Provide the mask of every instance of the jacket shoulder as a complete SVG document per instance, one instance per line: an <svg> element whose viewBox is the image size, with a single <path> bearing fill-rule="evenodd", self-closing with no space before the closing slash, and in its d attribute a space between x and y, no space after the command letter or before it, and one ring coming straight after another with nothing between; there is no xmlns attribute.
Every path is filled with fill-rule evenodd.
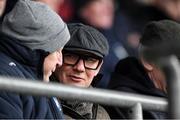
<svg viewBox="0 0 180 120"><path fill-rule="evenodd" d="M1 57L0 62L0 67L1 65L0 71L0 75L6 76L19 77L24 77L22 70L20 70L20 65L15 61L8 56L0 52L0 59Z"/></svg>

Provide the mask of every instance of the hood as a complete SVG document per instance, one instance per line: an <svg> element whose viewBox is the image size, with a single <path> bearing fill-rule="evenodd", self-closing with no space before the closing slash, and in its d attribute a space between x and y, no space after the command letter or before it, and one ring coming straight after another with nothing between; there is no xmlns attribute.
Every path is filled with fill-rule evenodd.
<svg viewBox="0 0 180 120"><path fill-rule="evenodd" d="M39 50L31 50L28 48L19 44L18 44L17 40L6 36L2 34L0 34L0 39L1 37L0 44L0 51L7 55L19 63L26 66L26 65L30 67L35 67L42 68L42 64L44 59L47 54L47 53L43 52L45 51Z"/></svg>
<svg viewBox="0 0 180 120"><path fill-rule="evenodd" d="M116 66L115 70L112 74L110 82L108 87L111 89L116 89L127 88L133 90L133 91L141 94L157 96L164 96L164 93L163 93L159 90L155 88L155 86L152 81L149 77L144 68L138 59L131 57L129 57L120 61L119 62Z"/></svg>

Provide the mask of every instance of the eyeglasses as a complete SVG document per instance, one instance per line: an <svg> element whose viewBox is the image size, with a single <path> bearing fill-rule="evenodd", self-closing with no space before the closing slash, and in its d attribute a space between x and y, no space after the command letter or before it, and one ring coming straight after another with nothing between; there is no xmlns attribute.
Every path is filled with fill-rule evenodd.
<svg viewBox="0 0 180 120"><path fill-rule="evenodd" d="M94 57L91 57L93 56L79 54L70 52L63 52L63 63L67 65L74 66L78 63L80 59L82 59L84 64L84 66L86 69L95 70L97 69L102 61L102 59L97 57L98 58Z"/></svg>

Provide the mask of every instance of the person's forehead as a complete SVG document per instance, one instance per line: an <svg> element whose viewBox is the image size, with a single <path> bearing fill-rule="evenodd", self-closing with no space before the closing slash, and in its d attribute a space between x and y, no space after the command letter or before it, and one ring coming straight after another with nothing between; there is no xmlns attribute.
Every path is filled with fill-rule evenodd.
<svg viewBox="0 0 180 120"><path fill-rule="evenodd" d="M66 52L74 54L82 55L83 56L87 56L98 57L100 57L92 53L85 51L81 51L75 50L73 51L64 51Z"/></svg>

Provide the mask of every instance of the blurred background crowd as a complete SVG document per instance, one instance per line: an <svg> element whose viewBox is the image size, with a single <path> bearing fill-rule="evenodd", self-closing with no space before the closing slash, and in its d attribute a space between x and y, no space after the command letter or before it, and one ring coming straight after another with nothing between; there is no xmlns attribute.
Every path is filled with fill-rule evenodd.
<svg viewBox="0 0 180 120"><path fill-rule="evenodd" d="M110 46L110 51L109 55L105 58L104 63L101 70L103 77L99 84L99 87L104 87L108 84L110 75L118 61L129 56L133 56L138 57L138 52L139 39L142 33L145 24L150 21L154 20L169 19L177 21L180 21L180 0L35 0L40 1L46 3L61 16L64 21L68 23L77 22L81 22L85 24L90 25L96 28L102 32L107 38ZM2 15L4 6L6 0L0 0L0 15ZM14 0L8 0L13 2ZM6 3L9 4L11 3Z"/></svg>

